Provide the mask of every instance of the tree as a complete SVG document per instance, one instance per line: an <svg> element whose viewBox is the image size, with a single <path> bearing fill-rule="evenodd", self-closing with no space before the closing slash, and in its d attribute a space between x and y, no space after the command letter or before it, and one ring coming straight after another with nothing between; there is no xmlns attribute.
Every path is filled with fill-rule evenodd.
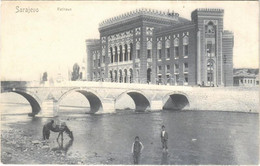
<svg viewBox="0 0 260 166"><path fill-rule="evenodd" d="M42 78L42 80L43 82L48 81L48 77L47 72L44 72Z"/></svg>
<svg viewBox="0 0 260 166"><path fill-rule="evenodd" d="M80 68L78 64L76 62L73 66L73 70L71 80L74 81L78 80L80 76L79 69L80 71Z"/></svg>

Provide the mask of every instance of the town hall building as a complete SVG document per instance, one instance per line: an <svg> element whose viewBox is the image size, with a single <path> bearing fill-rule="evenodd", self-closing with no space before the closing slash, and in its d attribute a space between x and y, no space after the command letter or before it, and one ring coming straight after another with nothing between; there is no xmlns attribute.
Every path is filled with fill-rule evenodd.
<svg viewBox="0 0 260 166"><path fill-rule="evenodd" d="M220 9L197 9L191 13L191 20L180 17L178 13L170 12L165 12L148 9L138 9L106 20L99 24L100 39L96 39L86 40L87 52L87 79L94 81L104 81L126 83L142 83L170 85L187 85L192 86L196 85L213 86L233 86L233 46L234 40L233 33L223 29L223 22L224 10Z"/></svg>

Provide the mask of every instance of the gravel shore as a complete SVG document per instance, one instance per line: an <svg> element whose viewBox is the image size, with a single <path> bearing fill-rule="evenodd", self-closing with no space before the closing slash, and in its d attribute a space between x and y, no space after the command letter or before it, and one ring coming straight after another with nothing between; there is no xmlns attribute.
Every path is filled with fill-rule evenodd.
<svg viewBox="0 0 260 166"><path fill-rule="evenodd" d="M71 152L67 152L64 148L53 148L51 145L51 141L57 141L55 140L51 140L45 141L39 136L34 135L28 131L23 130L21 126L13 124L7 129L1 131L1 162L4 164L78 164L76 165L83 164L113 164L114 158L110 156L100 156L96 153L88 154L78 154L80 153L72 154Z"/></svg>

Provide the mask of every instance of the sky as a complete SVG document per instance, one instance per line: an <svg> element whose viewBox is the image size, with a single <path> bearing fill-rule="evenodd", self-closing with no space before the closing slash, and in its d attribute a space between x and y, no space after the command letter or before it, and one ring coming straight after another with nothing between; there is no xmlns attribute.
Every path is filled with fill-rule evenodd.
<svg viewBox="0 0 260 166"><path fill-rule="evenodd" d="M86 50L85 39L99 38L99 33L98 29L99 23L106 19L140 8L147 8L160 10L164 11L173 10L181 16L190 20L191 12L197 8L220 8L224 9L224 29L233 31L234 35L234 68L240 68L244 67L253 68L258 68L259 64L259 5L257 1L251 2L247 1L225 2L227 1L211 2L200 1L196 2L178 1L173 2L167 1L143 1L139 2L135 1L86 1L25 1L21 2L17 1L5 1L1 3L1 35L0 74L2 80L34 80L39 81L42 74L46 71L50 77L54 77L60 72L66 79L68 74L68 69L72 70L73 63L81 63L84 57L86 60ZM25 8L31 8L39 12L21 12ZM57 8L68 8L70 11L61 11Z"/></svg>

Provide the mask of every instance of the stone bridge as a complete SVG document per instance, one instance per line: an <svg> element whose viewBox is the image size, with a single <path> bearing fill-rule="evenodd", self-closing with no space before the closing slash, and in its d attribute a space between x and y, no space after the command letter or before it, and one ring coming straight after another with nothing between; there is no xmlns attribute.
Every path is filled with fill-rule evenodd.
<svg viewBox="0 0 260 166"><path fill-rule="evenodd" d="M31 82L1 82L1 93L11 92L21 95L28 100L32 108L32 113L28 114L35 117L35 115L42 116L57 116L59 111L59 104L65 96L73 92L77 92L85 96L85 98L89 101L90 107L92 113L111 113L115 112L115 106L116 100L120 98L123 95L128 95L133 99L137 111L150 111L168 109L186 109L199 110L203 109L210 110L217 110L236 111L235 107L237 104L242 102L242 111L255 110L255 105L258 105L258 92L253 89L248 89L244 90L233 88L211 88L207 87L203 88L199 87L177 86L135 84L119 83L97 82L64 82L59 84L47 85ZM255 98L257 102L250 101L250 97ZM245 95L250 95L249 99L244 99ZM228 100L228 104L224 103Z"/></svg>

